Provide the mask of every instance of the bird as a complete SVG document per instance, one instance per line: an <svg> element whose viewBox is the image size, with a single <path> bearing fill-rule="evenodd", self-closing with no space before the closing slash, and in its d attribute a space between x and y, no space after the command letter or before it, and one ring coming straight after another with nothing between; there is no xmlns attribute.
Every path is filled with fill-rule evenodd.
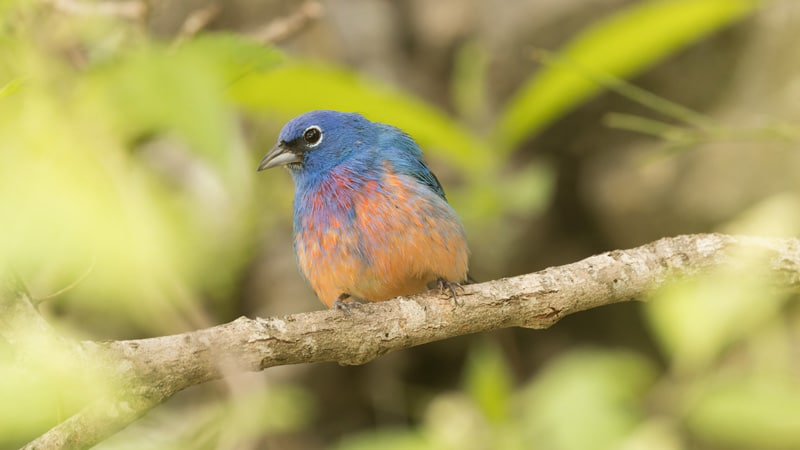
<svg viewBox="0 0 800 450"><path fill-rule="evenodd" d="M447 201L443 187L424 161L421 147L407 134L394 126L372 121L357 113L328 110L314 110L298 116L286 123L279 134L277 143L259 162L258 171L282 166L289 170L294 183L293 220L293 241L297 265L319 300L329 308L344 310L349 315L351 306L360 303L381 301L422 292L436 284L444 294L449 290L455 302L457 289L468 280L469 251L465 230L457 214Z"/></svg>

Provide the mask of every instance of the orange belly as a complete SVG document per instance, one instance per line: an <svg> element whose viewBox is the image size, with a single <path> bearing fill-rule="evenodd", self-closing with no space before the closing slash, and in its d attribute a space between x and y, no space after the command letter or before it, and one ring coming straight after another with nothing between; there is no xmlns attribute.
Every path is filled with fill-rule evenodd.
<svg viewBox="0 0 800 450"><path fill-rule="evenodd" d="M444 200L402 175L387 175L380 190L373 180L352 193L346 203L353 209L346 219L326 217L322 220L312 214L300 219L295 241L298 262L301 270L322 302L329 306L343 293L368 301L379 301L420 292L426 289L427 284L439 278L459 282L466 280L469 253L463 229L455 213Z"/></svg>

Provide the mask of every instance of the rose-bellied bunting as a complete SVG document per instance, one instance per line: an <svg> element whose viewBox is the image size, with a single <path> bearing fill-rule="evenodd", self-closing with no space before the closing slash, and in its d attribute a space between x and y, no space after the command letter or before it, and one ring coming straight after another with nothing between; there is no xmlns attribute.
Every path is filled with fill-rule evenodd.
<svg viewBox="0 0 800 450"><path fill-rule="evenodd" d="M328 306L348 311L348 300L379 301L424 291L430 282L438 282L440 289L448 288L455 299L457 285L467 280L469 252L463 227L456 213L447 202L441 185L422 159L422 152L414 140L398 128L370 121L358 114L321 110L301 115L288 122L280 133L277 145L259 162L258 171L282 165L287 167L295 184L294 209L294 244L298 266L320 300Z"/></svg>

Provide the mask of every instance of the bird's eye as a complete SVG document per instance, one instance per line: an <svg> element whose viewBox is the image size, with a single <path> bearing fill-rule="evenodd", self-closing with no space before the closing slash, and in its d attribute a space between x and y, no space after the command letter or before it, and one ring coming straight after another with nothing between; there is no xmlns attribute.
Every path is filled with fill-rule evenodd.
<svg viewBox="0 0 800 450"><path fill-rule="evenodd" d="M321 129L317 126L311 126L304 131L303 136L304 141L310 146L316 146L321 142L322 138L322 133Z"/></svg>

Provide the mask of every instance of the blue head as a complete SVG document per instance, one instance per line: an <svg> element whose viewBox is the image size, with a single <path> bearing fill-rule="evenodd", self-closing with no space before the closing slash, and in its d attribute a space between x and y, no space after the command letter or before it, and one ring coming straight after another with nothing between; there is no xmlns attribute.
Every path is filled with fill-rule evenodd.
<svg viewBox="0 0 800 450"><path fill-rule="evenodd" d="M411 175L430 188L444 199L444 193L436 177L430 172L422 159L422 154L417 144L406 134L395 127L370 121L359 114L325 110L317 110L298 116L286 124L280 133L277 145L260 161L258 171L279 166L287 166L299 188L323 177L332 170L343 165L354 178L364 178L377 177L384 168L388 161L394 171Z"/></svg>
<svg viewBox="0 0 800 450"><path fill-rule="evenodd" d="M356 113L348 113L326 110L317 110L296 117L286 124L280 133L277 144L260 162L258 171L282 165L288 167L294 178L324 174L344 162L356 158L364 149L373 147L377 141L378 129L375 124Z"/></svg>

